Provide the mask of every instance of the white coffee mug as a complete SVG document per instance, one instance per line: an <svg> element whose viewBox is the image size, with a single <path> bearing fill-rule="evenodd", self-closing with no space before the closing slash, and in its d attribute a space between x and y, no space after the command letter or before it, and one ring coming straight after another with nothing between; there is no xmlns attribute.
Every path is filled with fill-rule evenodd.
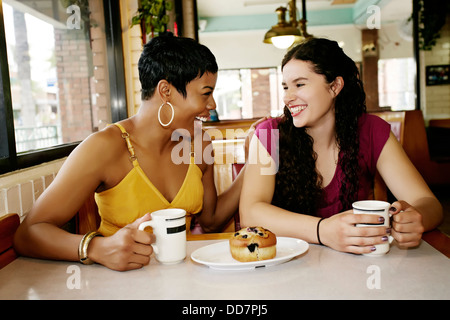
<svg viewBox="0 0 450 320"><path fill-rule="evenodd" d="M384 222L376 224L358 224L355 226L360 227L385 226L386 228L390 227L390 217L393 216L389 213L390 203L384 201L372 200L364 200L362 201L357 201L352 204L354 214L369 214L381 216L384 218ZM364 255L373 256L380 256L386 254L390 249L390 245L393 241L393 237L389 235L388 240L386 243L375 245L375 251Z"/></svg>
<svg viewBox="0 0 450 320"><path fill-rule="evenodd" d="M186 255L186 211L182 209L174 208L172 209L164 209L151 213L152 220L144 222L139 225L139 230L143 230L150 225L156 238L155 242L152 246L157 260L163 264L174 264L180 262L185 259Z"/></svg>

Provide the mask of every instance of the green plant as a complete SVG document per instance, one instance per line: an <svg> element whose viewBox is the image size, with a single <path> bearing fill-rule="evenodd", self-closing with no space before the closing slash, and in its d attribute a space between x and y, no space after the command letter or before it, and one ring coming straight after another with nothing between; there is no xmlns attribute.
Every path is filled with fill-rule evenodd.
<svg viewBox="0 0 450 320"><path fill-rule="evenodd" d="M450 9L450 5L448 2L439 0L418 0L417 3L418 31L419 49L427 51L433 49L432 48L440 37L440 30L445 24L446 16ZM410 19L414 16L414 12Z"/></svg>
<svg viewBox="0 0 450 320"><path fill-rule="evenodd" d="M140 7L136 15L132 19L132 26L137 25L141 25L143 37L147 34L151 34L152 39L155 35L155 33L161 33L167 31L167 25L169 22L169 16L167 15L167 11L171 11L173 8L173 3L169 1L163 0L140 0Z"/></svg>

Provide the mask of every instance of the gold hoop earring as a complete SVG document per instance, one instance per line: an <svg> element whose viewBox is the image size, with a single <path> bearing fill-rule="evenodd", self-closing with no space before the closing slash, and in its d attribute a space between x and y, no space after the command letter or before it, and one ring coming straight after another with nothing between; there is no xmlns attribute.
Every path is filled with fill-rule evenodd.
<svg viewBox="0 0 450 320"><path fill-rule="evenodd" d="M174 118L174 113L175 115L174 109L172 104L168 102L163 102L163 104L159 107L158 114L158 120L161 125L161 126L165 127L169 126L172 122ZM162 123L161 118L161 110L164 105L168 104L171 108L172 114L170 121L167 123L166 124Z"/></svg>

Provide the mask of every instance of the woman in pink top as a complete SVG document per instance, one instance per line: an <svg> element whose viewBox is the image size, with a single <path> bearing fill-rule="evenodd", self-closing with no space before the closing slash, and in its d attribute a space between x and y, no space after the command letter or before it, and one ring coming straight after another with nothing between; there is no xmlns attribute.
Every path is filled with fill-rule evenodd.
<svg viewBox="0 0 450 320"><path fill-rule="evenodd" d="M406 155L385 121L373 115L366 114L365 95L356 65L343 51L335 41L314 38L299 45L287 52L282 64L285 109L281 117L267 120L258 127L250 146L249 164L246 169L240 203L241 225L262 225L280 236L298 237L312 243L320 243L340 251L362 254L375 250L375 245L388 241L388 233L392 235L402 247L417 246L424 231L435 228L442 220L442 207ZM371 215L353 215L351 208L352 202L370 198L377 169L395 197L400 200L393 203L390 210L393 215L392 230L381 227L356 228L354 224L363 223L377 224L382 217Z"/></svg>

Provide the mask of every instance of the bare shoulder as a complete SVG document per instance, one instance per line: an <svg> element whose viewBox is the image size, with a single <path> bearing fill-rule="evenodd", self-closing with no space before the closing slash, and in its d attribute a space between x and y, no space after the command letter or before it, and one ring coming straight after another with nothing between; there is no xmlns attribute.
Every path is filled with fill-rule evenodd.
<svg viewBox="0 0 450 320"><path fill-rule="evenodd" d="M80 152L90 157L94 157L98 160L102 161L103 160L107 161L113 158L123 151L125 143L118 128L114 126L108 126L108 127L100 131L94 133L87 137L85 140L81 142L77 149L80 149Z"/></svg>
<svg viewBox="0 0 450 320"><path fill-rule="evenodd" d="M76 172L85 176L97 177L98 180L103 180L108 172L108 168L113 166L119 161L122 154L126 156L126 146L121 137L121 134L119 130L113 126L109 126L101 131L91 134L76 147L69 156L61 169L61 172L71 173Z"/></svg>

